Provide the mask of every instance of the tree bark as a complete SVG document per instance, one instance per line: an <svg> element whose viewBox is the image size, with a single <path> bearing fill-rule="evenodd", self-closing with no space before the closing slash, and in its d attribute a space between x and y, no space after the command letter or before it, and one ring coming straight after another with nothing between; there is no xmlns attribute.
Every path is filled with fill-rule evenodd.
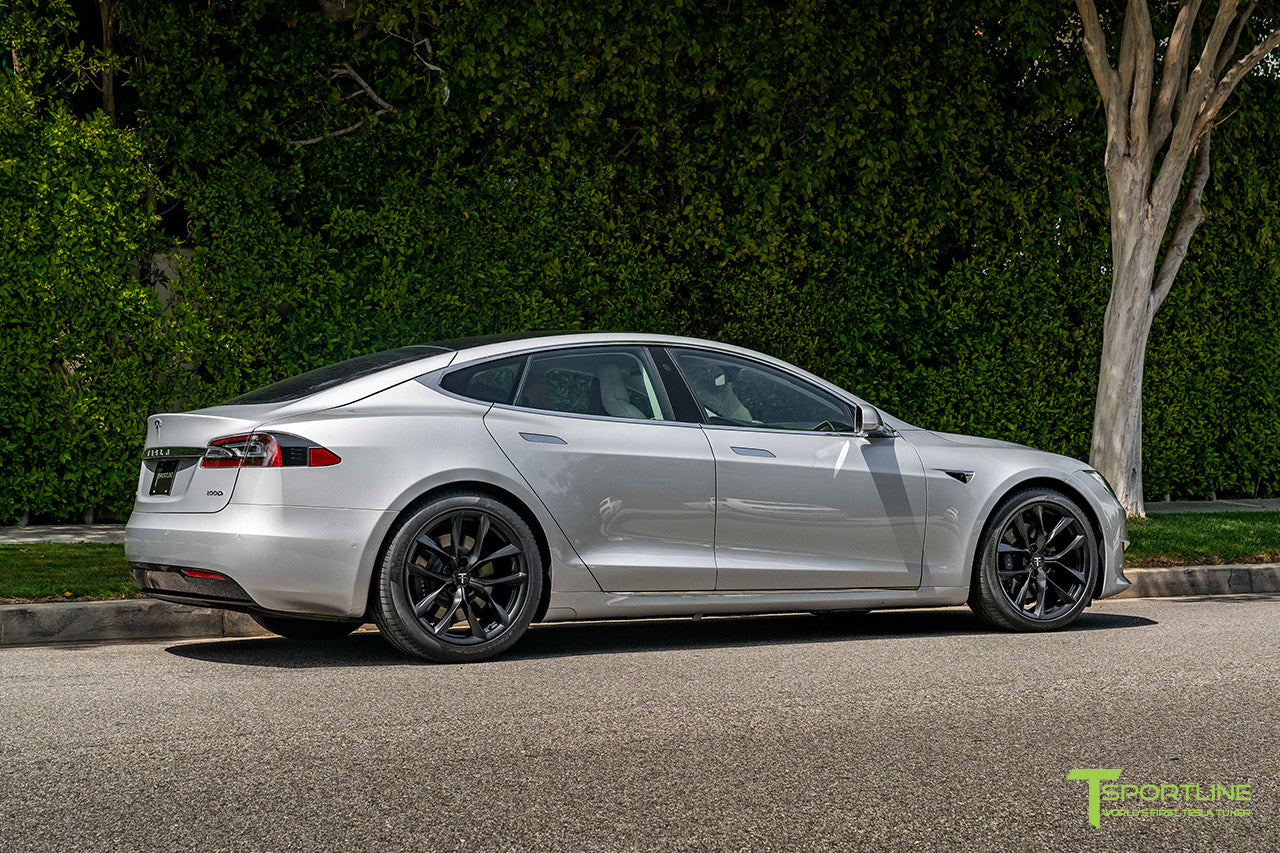
<svg viewBox="0 0 1280 853"><path fill-rule="evenodd" d="M101 70L101 84L103 108L114 125L117 120L117 113L114 86L114 42L116 22L116 9L118 0L99 0L99 5L105 66Z"/></svg>

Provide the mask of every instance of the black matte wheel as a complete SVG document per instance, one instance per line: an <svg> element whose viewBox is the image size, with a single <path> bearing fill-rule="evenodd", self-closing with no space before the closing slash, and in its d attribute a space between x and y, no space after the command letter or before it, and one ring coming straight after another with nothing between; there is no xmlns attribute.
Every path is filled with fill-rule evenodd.
<svg viewBox="0 0 1280 853"><path fill-rule="evenodd" d="M364 623L360 621L339 621L277 616L253 613L252 618L268 631L290 639L299 640L329 640L342 638L352 633Z"/></svg>
<svg viewBox="0 0 1280 853"><path fill-rule="evenodd" d="M1044 487L1020 491L1006 498L993 513L979 551L969 603L970 608L987 623L1002 628L1021 631L1044 631L1058 629L1072 623L1090 602L1100 566L1098 541L1087 516L1077 503L1060 492Z"/></svg>
<svg viewBox="0 0 1280 853"><path fill-rule="evenodd" d="M371 611L382 634L396 647L412 655L439 662L461 662L481 660L500 653L516 642L530 624L542 589L543 567L534 535L522 518L507 505L485 495L454 493L441 496L414 514L396 529L373 583Z"/></svg>

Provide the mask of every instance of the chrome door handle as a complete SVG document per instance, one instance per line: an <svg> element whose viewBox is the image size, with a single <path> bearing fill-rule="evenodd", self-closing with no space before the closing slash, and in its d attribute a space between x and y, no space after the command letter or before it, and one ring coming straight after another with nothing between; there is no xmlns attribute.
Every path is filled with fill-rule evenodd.
<svg viewBox="0 0 1280 853"><path fill-rule="evenodd" d="M745 447L737 446L731 446L731 450L736 454L741 456L767 458L776 458L774 454L768 450L760 448Z"/></svg>

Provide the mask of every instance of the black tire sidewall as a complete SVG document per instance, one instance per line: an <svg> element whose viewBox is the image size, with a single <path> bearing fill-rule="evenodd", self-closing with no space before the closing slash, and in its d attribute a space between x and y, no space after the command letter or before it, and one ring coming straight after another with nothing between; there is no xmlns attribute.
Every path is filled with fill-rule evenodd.
<svg viewBox="0 0 1280 853"><path fill-rule="evenodd" d="M540 598L544 571L536 539L525 520L506 504L486 495L467 493L454 493L440 496L426 504L405 519L396 529L373 584L374 614L378 627L392 644L412 655L439 662L463 662L485 659L501 653L518 641L530 624ZM471 645L454 645L431 635L413 615L404 586L404 566L413 545L424 529L440 516L460 509L482 511L499 519L513 533L522 552L528 579L528 587L519 611L513 615L511 626L491 640Z"/></svg>

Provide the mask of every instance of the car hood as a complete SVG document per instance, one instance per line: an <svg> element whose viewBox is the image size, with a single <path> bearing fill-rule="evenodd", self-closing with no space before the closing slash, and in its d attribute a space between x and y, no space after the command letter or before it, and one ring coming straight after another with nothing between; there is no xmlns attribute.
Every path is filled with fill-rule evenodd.
<svg viewBox="0 0 1280 853"><path fill-rule="evenodd" d="M1037 451L1030 446L1002 440L933 431L925 431L931 436L948 445L975 448L999 448Z"/></svg>
<svg viewBox="0 0 1280 853"><path fill-rule="evenodd" d="M906 432L902 434L920 453L927 467L935 466L962 467L973 467L973 463L984 461L1024 467L1042 467L1069 473L1088 468L1087 464L1069 457L1040 450L1024 445L1002 440L924 430Z"/></svg>

